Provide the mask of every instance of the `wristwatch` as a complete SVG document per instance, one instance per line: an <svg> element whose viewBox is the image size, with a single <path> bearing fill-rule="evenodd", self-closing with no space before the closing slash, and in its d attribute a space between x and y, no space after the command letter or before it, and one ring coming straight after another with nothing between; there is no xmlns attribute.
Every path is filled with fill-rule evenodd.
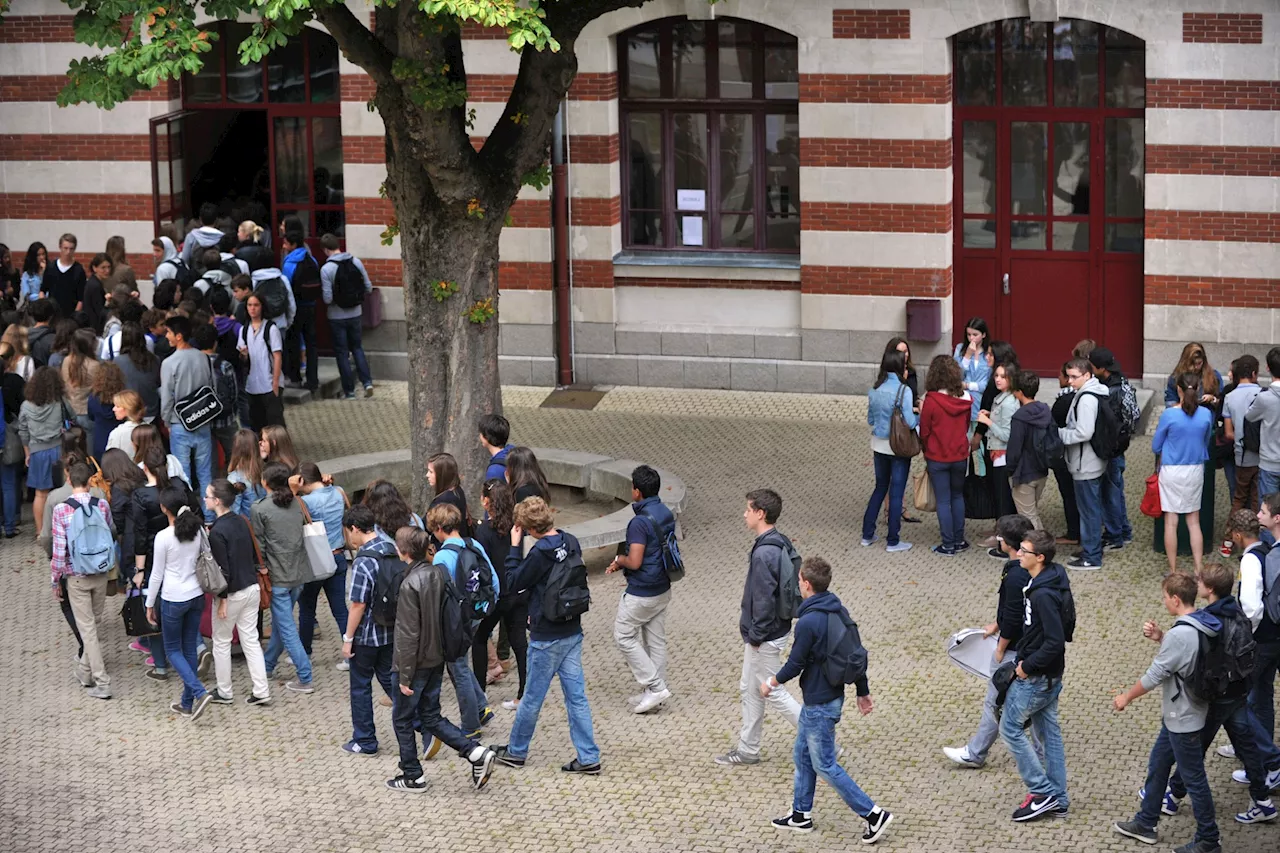
<svg viewBox="0 0 1280 853"><path fill-rule="evenodd" d="M342 635L342 639L344 643L352 643L355 637L351 636L345 635Z"/></svg>

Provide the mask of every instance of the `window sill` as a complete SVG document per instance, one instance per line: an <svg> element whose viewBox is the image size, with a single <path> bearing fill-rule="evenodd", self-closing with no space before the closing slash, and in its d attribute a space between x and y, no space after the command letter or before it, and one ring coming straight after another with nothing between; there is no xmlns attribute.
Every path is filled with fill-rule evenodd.
<svg viewBox="0 0 1280 853"><path fill-rule="evenodd" d="M693 278L800 282L800 258L798 254L751 253L737 252L645 251L641 252L624 250L613 258L615 278Z"/></svg>

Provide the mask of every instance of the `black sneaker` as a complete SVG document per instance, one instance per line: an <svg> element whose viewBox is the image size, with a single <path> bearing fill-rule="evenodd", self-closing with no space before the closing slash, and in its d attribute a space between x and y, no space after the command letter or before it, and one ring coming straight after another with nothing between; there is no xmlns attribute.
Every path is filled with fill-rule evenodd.
<svg viewBox="0 0 1280 853"><path fill-rule="evenodd" d="M1101 568L1100 564L1091 561L1082 556L1078 556L1067 563L1068 567L1080 570L1097 570Z"/></svg>
<svg viewBox="0 0 1280 853"><path fill-rule="evenodd" d="M570 773L588 775L599 775L601 771L601 766L600 762L584 765L576 758L561 767L562 771Z"/></svg>
<svg viewBox="0 0 1280 853"><path fill-rule="evenodd" d="M233 704L233 697L223 695L220 691L216 690L211 693L211 702L215 704L225 705L229 705Z"/></svg>
<svg viewBox="0 0 1280 853"><path fill-rule="evenodd" d="M255 695L252 695L246 699L246 704L251 705L263 705L261 706L269 705L272 701L270 696L263 697L259 697Z"/></svg>
<svg viewBox="0 0 1280 853"><path fill-rule="evenodd" d="M385 786L389 789L396 791L407 792L425 792L427 789L427 782L425 778L421 776L415 779L411 779L403 775L400 775L386 781Z"/></svg>
<svg viewBox="0 0 1280 853"><path fill-rule="evenodd" d="M881 838L894 819L893 813L877 808L867 819L867 824L861 839L863 844L874 844Z"/></svg>
<svg viewBox="0 0 1280 853"><path fill-rule="evenodd" d="M1155 829L1145 827L1135 821L1116 822L1112 828L1114 832L1150 845L1155 845L1159 839Z"/></svg>
<svg viewBox="0 0 1280 853"><path fill-rule="evenodd" d="M966 540L962 540L956 547L955 545L955 550L957 553L961 553L970 549L972 545Z"/></svg>
<svg viewBox="0 0 1280 853"><path fill-rule="evenodd" d="M182 706L180 702L175 702L170 704L170 710L180 716L189 717L192 713L191 709Z"/></svg>
<svg viewBox="0 0 1280 853"><path fill-rule="evenodd" d="M1028 794L1019 808L1014 811L1012 818L1015 822L1027 822L1048 816L1060 806L1058 800L1053 795L1040 795Z"/></svg>
<svg viewBox="0 0 1280 853"><path fill-rule="evenodd" d="M814 823L811 817L800 812L794 810L786 816L771 820L773 827L780 830L790 830L803 833L808 833L813 831L814 827Z"/></svg>
<svg viewBox="0 0 1280 853"><path fill-rule="evenodd" d="M507 745L500 745L493 748L496 762L511 768L524 768L527 758L514 756L509 753Z"/></svg>
<svg viewBox="0 0 1280 853"><path fill-rule="evenodd" d="M480 755L470 760L472 770L471 774L473 787L478 791L484 788L490 778L496 758L496 752L492 749L479 746L475 748L481 750Z"/></svg>
<svg viewBox="0 0 1280 853"><path fill-rule="evenodd" d="M992 547L986 552L990 557L1007 561L1008 557L1003 550L998 547Z"/></svg>
<svg viewBox="0 0 1280 853"><path fill-rule="evenodd" d="M479 728L483 729L494 717L494 713L491 707L487 706L481 711L479 718Z"/></svg>
<svg viewBox="0 0 1280 853"><path fill-rule="evenodd" d="M1117 551L1123 549L1126 543L1124 540L1104 540L1102 544L1103 550L1112 551Z"/></svg>
<svg viewBox="0 0 1280 853"><path fill-rule="evenodd" d="M167 671L161 672L153 668L149 670L145 673L145 677L158 681L168 681L170 677L169 673Z"/></svg>
<svg viewBox="0 0 1280 853"><path fill-rule="evenodd" d="M202 715L212 698L212 694L207 692L193 703L190 720L194 721Z"/></svg>
<svg viewBox="0 0 1280 853"><path fill-rule="evenodd" d="M937 555L947 557L953 557L959 553L955 548L942 544L933 546L930 550Z"/></svg>

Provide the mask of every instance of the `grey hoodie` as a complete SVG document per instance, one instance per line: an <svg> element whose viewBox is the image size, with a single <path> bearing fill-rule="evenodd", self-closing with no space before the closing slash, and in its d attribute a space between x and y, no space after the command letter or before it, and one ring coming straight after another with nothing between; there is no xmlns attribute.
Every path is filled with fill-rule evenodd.
<svg viewBox="0 0 1280 853"><path fill-rule="evenodd" d="M1245 420L1249 422L1261 421L1258 467L1272 473L1280 472L1280 386L1274 380L1269 387L1258 393L1245 413Z"/></svg>
<svg viewBox="0 0 1280 853"><path fill-rule="evenodd" d="M1091 480L1102 476L1106 469L1106 462L1097 456L1090 443L1095 430L1099 399L1108 399L1109 393L1106 387L1092 375L1077 393L1067 415L1066 426L1060 429L1060 436L1065 448L1065 461L1073 480Z"/></svg>
<svg viewBox="0 0 1280 853"><path fill-rule="evenodd" d="M187 234L183 244L182 259L189 266L195 266L193 259L197 251L212 247L217 248L224 235L220 229L210 226L201 226Z"/></svg>
<svg viewBox="0 0 1280 853"><path fill-rule="evenodd" d="M1149 691L1162 684L1162 710L1164 726L1172 733L1199 732L1205 725L1209 704L1190 691L1184 682L1193 674L1198 654L1199 634L1216 637L1222 624L1215 616L1198 611L1178 618L1165 634L1156 657L1141 679L1141 684Z"/></svg>
<svg viewBox="0 0 1280 853"><path fill-rule="evenodd" d="M171 262L179 256L172 240L166 236L159 237L163 245L162 257L155 269L153 276L153 282L157 286L163 281L176 278L177 274L177 267Z"/></svg>
<svg viewBox="0 0 1280 853"><path fill-rule="evenodd" d="M63 422L63 406L60 402L38 405L24 400L19 411L18 430L21 442L33 453L61 446Z"/></svg>
<svg viewBox="0 0 1280 853"><path fill-rule="evenodd" d="M322 298L327 307L327 317L336 320L362 317L362 305L357 305L351 308L344 308L332 302L338 267L337 262L351 259L363 278L365 293L371 292L372 285L363 263L348 252L337 252L327 258L320 270L322 290Z"/></svg>

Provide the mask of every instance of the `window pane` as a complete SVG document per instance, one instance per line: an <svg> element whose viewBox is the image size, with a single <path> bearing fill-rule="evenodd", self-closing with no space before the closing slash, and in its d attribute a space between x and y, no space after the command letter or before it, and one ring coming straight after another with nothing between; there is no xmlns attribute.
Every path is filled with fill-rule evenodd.
<svg viewBox="0 0 1280 853"><path fill-rule="evenodd" d="M283 46L272 50L268 57L268 101L274 103L299 103L305 100L304 48L301 37L293 37Z"/></svg>
<svg viewBox="0 0 1280 853"><path fill-rule="evenodd" d="M630 35L627 40L627 83L625 96L633 98L655 98L661 96L659 66L660 41L657 27Z"/></svg>
<svg viewBox="0 0 1280 853"><path fill-rule="evenodd" d="M963 209L965 213L982 213L995 214L996 173L996 134L994 122L983 122L965 121L963 125L963 172L962 176L963 198Z"/></svg>
<svg viewBox="0 0 1280 853"><path fill-rule="evenodd" d="M784 219L790 217L798 222L800 211L800 192L798 147L799 133L797 114L766 115L765 136L767 163L766 186L766 206L768 211L778 215ZM798 225L796 230L798 247Z"/></svg>
<svg viewBox="0 0 1280 853"><path fill-rule="evenodd" d="M1115 29L1105 28L1106 59L1106 106L1124 108L1143 108L1145 104L1145 46L1141 40Z"/></svg>
<svg viewBox="0 0 1280 853"><path fill-rule="evenodd" d="M706 58L704 21L676 21L672 27L672 50L674 62L674 79L673 92L675 98L706 98Z"/></svg>
<svg viewBox="0 0 1280 853"><path fill-rule="evenodd" d="M629 173L629 195L628 206L633 209L659 209L663 208L662 177L663 161L661 141L661 115L654 113L631 113L628 118L630 168Z"/></svg>
<svg viewBox="0 0 1280 853"><path fill-rule="evenodd" d="M343 211L319 210L315 212L316 222L316 228L312 236L317 237L329 233L341 238L345 236L345 219Z"/></svg>
<svg viewBox="0 0 1280 853"><path fill-rule="evenodd" d="M1010 248L1016 250L1045 250L1045 222L1034 222L1016 221L1011 223Z"/></svg>
<svg viewBox="0 0 1280 853"><path fill-rule="evenodd" d="M1013 215L1039 215L1046 213L1045 192L1045 173L1047 138L1047 124L1043 122L1011 122L1011 169L1010 178L1012 209Z"/></svg>
<svg viewBox="0 0 1280 853"><path fill-rule="evenodd" d="M744 249L749 250L755 248L755 217L749 213L721 213L721 248L728 249Z"/></svg>
<svg viewBox="0 0 1280 853"><path fill-rule="evenodd" d="M281 224L286 216L297 216L302 225L304 235L314 235L311 225L311 211L308 209L278 209L276 213L276 225L273 233L278 241L278 236L280 233Z"/></svg>
<svg viewBox="0 0 1280 853"><path fill-rule="evenodd" d="M342 145L342 137L339 117L316 117L311 119L314 196L314 204L342 204L344 200Z"/></svg>
<svg viewBox="0 0 1280 853"><path fill-rule="evenodd" d="M996 97L996 64L995 59L996 23L989 23L958 34L955 39L956 65L956 100L959 105L987 106L994 105Z"/></svg>
<svg viewBox="0 0 1280 853"><path fill-rule="evenodd" d="M1114 119L1105 120L1105 165L1106 199L1105 212L1108 217L1142 217L1144 212L1143 175L1144 127L1142 118Z"/></svg>
<svg viewBox="0 0 1280 853"><path fill-rule="evenodd" d="M748 22L736 21L722 21L717 24L719 41L718 50L720 97L725 99L748 98L753 97L754 26Z"/></svg>
<svg viewBox="0 0 1280 853"><path fill-rule="evenodd" d="M309 28L306 33L311 91L311 102L316 103L324 103L337 101L339 80L338 73L338 45L330 36Z"/></svg>
<svg viewBox="0 0 1280 853"><path fill-rule="evenodd" d="M674 133L674 153L675 185L677 193L681 190L707 190L708 136L707 115L703 113L677 113L673 115Z"/></svg>
<svg viewBox="0 0 1280 853"><path fill-rule="evenodd" d="M1143 223L1110 223L1105 226L1105 250L1115 252L1126 252L1137 253L1143 250Z"/></svg>
<svg viewBox="0 0 1280 853"><path fill-rule="evenodd" d="M753 180L754 167L753 124L751 115L735 114L722 114L719 119L720 210L753 210L755 190Z"/></svg>
<svg viewBox="0 0 1280 853"><path fill-rule="evenodd" d="M1054 124L1054 161L1053 214L1058 215L1088 215L1090 211L1089 160L1089 141L1090 125L1086 123L1059 122Z"/></svg>
<svg viewBox="0 0 1280 853"><path fill-rule="evenodd" d="M261 61L247 65L240 63L238 47L243 40L249 36L251 29L250 25L237 23L227 23L225 33L227 44L227 100L238 103L263 103L263 94L262 65Z"/></svg>
<svg viewBox="0 0 1280 853"><path fill-rule="evenodd" d="M274 122L274 146L276 197L277 204L292 203L307 204L310 199L309 188L310 178L307 174L307 152L306 119L299 117L275 117Z"/></svg>
<svg viewBox="0 0 1280 853"><path fill-rule="evenodd" d="M995 219L965 219L963 225L963 245L967 248L995 248L996 224Z"/></svg>
<svg viewBox="0 0 1280 853"><path fill-rule="evenodd" d="M1053 250L1088 252L1089 244L1089 222L1053 221Z"/></svg>
<svg viewBox="0 0 1280 853"><path fill-rule="evenodd" d="M1091 22L1076 20L1060 20L1054 24L1054 105L1062 106L1096 107L1098 103L1098 25Z"/></svg>
<svg viewBox="0 0 1280 853"><path fill-rule="evenodd" d="M796 40L778 38L777 42L771 41L766 43L764 60L765 82L765 97L770 99L791 100L799 100L798 45Z"/></svg>
<svg viewBox="0 0 1280 853"><path fill-rule="evenodd" d="M1048 29L1046 24L1033 22L1026 19L1016 19L1003 21L1003 104L1008 105L1034 106L1046 104L1046 73L1048 41Z"/></svg>
<svg viewBox="0 0 1280 853"><path fill-rule="evenodd" d="M235 45L226 45L229 39L224 35L216 41L212 41L212 50L201 55L203 66L196 75L184 75L184 96L187 101L197 103L215 103L221 100L221 82L223 70L223 49L235 50ZM212 27L209 32L217 32Z"/></svg>

